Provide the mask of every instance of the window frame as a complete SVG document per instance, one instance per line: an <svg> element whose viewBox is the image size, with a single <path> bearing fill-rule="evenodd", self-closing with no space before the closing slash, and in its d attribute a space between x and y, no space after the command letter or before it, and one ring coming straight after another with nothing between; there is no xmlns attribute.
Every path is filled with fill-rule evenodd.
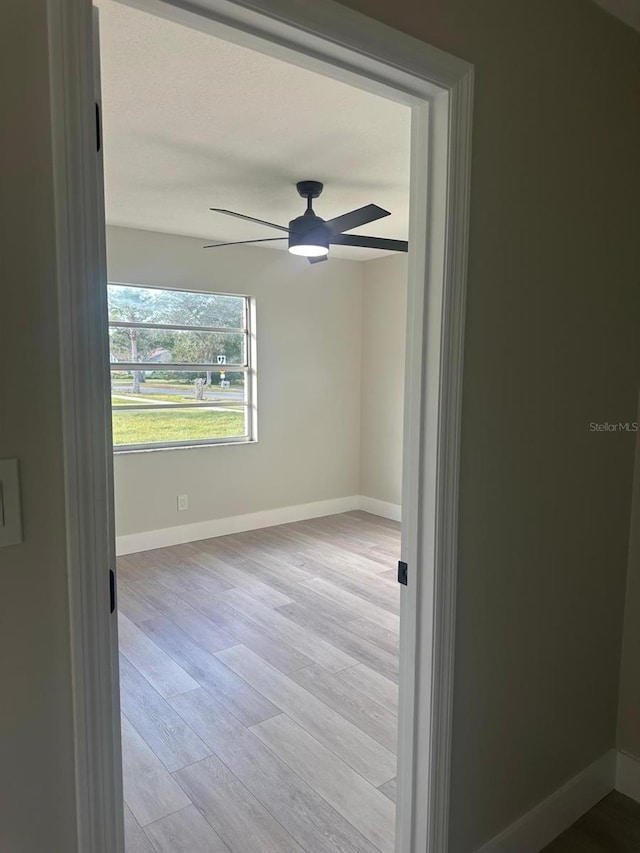
<svg viewBox="0 0 640 853"><path fill-rule="evenodd" d="M232 404L245 410L245 431L243 435L159 442L150 442L131 444L111 444L114 455L216 446L253 444L257 442L257 422L256 317L255 298L247 294L215 291L153 284L116 281L107 279L107 293L110 286L135 288L213 296L225 296L242 299L244 323L242 328L198 325L151 323L111 320L107 314L108 329L117 328L162 329L172 331L193 331L244 335L244 364L225 364L224 369L229 372L243 373L245 378L244 387L244 400ZM217 371L221 366L217 364L137 362L109 362L109 400L112 431L114 411L158 411L158 405L150 404L114 406L112 400L112 376L114 372L153 371L160 369L167 372L202 372ZM165 403L162 408L189 410L206 407L199 403ZM228 408L230 403L222 401L206 405L207 409Z"/></svg>

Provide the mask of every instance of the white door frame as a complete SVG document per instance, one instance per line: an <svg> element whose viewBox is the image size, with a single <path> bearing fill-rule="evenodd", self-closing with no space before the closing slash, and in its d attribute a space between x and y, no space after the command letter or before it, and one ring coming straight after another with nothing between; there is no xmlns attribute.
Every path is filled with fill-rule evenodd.
<svg viewBox="0 0 640 853"><path fill-rule="evenodd" d="M469 64L328 0L121 0L132 5L409 104L413 107L409 275L403 489L403 559L409 563L409 584L402 594L397 834L396 853L446 853L448 846L449 788L454 649L458 491L463 340L469 209L473 68ZM96 129L91 0L48 0L62 372L72 664L74 680L78 849L82 853L123 853L116 620L109 610L109 573L114 557L111 445L109 426L105 259L100 154L96 155Z"/></svg>

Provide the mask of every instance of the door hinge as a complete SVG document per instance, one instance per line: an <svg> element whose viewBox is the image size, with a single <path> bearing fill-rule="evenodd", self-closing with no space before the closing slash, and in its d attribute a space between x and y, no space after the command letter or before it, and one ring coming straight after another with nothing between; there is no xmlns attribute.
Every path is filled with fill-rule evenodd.
<svg viewBox="0 0 640 853"><path fill-rule="evenodd" d="M95 106L96 130L96 138L97 152L100 152L101 148L101 123L100 106L96 101Z"/></svg>
<svg viewBox="0 0 640 853"><path fill-rule="evenodd" d="M113 613L115 610L115 574L113 570L110 570L109 575L110 601L110 613Z"/></svg>
<svg viewBox="0 0 640 853"><path fill-rule="evenodd" d="M397 578L399 583L403 585L407 585L408 579L408 564L403 561L398 561L398 574Z"/></svg>

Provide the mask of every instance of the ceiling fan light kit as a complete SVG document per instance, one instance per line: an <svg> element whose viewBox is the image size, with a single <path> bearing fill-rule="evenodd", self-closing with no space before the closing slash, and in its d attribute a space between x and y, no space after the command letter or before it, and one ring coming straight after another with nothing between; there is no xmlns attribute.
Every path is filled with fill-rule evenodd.
<svg viewBox="0 0 640 853"><path fill-rule="evenodd" d="M292 254L309 258L326 256L328 253L328 246L319 245L307 241L299 243L295 243L290 240L289 245L289 252Z"/></svg>
<svg viewBox="0 0 640 853"><path fill-rule="evenodd" d="M311 258L320 258L328 254L331 235L331 230L327 223L315 214L312 207L312 199L317 198L323 190L323 184L316 181L303 181L296 184L298 192L302 197L307 199L307 209L304 214L290 221L288 247L290 253Z"/></svg>
<svg viewBox="0 0 640 853"><path fill-rule="evenodd" d="M237 241L211 244L203 248L208 248L245 243L260 242L268 242L287 239L289 252L295 255L307 257L310 263L327 260L330 244L345 245L404 252L408 252L408 243L405 241L356 235L347 235L342 233L390 215L390 212L374 204L370 204L327 221L314 214L312 203L322 192L323 184L318 181L307 180L296 183L299 195L307 200L307 208L304 214L290 221L287 227L225 209L211 208L212 211L268 226L287 233L288 237Z"/></svg>

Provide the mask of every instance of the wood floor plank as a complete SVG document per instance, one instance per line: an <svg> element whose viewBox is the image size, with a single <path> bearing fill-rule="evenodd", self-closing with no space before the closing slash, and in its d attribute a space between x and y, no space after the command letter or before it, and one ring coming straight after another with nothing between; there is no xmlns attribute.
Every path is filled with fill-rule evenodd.
<svg viewBox="0 0 640 853"><path fill-rule="evenodd" d="M398 711L398 685L371 668L363 664L359 664L353 667L343 670L336 674L339 679L352 686L388 710L397 715Z"/></svg>
<svg viewBox="0 0 640 853"><path fill-rule="evenodd" d="M168 655L149 638L146 633L120 613L118 623L120 651L130 662L164 698L196 688L200 685Z"/></svg>
<svg viewBox="0 0 640 853"><path fill-rule="evenodd" d="M396 758L391 752L308 692L243 646L237 646L216 653L217 657L330 749L343 758L350 766L376 786L395 776Z"/></svg>
<svg viewBox="0 0 640 853"><path fill-rule="evenodd" d="M127 718L122 716L122 746L124 799L140 826L144 826L188 805L191 801L144 740L137 732Z"/></svg>
<svg viewBox="0 0 640 853"><path fill-rule="evenodd" d="M182 589L195 587L205 590L214 595L229 588L232 584L222 577L211 572L201 565L190 559L184 557L184 553L178 550L181 546L174 546L170 548L161 549L155 563L155 567L150 574L155 580L178 595Z"/></svg>
<svg viewBox="0 0 640 853"><path fill-rule="evenodd" d="M226 565L235 567L247 575L246 582L234 585L249 589L258 580L258 589L265 586L273 592L279 591L286 596L292 584L296 584L303 580L308 579L308 574L295 567L288 567L287 564L279 565L276 570L270 565L264 549L260 550L238 540L236 536L226 536L217 538L206 552L200 551L199 555L204 564L208 565L212 557L214 565L219 561ZM266 604L273 606L282 606L275 602L271 603L266 599L261 599ZM260 594L256 591L255 597L260 598Z"/></svg>
<svg viewBox="0 0 640 853"><path fill-rule="evenodd" d="M309 574L305 579L321 578L343 588L370 603L395 614L399 614L400 596L398 584L391 585L376 575L364 572L355 572L350 566L329 565L313 558L306 558L305 564ZM280 588L286 591L289 597L299 602L305 594L308 597L313 596L316 605L325 615L330 614L336 618L353 619L354 615L347 605L339 606L336 601L327 601L325 597L313 592L303 581L295 584L281 583Z"/></svg>
<svg viewBox="0 0 640 853"><path fill-rule="evenodd" d="M251 597L267 607L279 608L295 601L302 601L306 604L311 604L315 609L334 618L339 618L346 622L353 618L354 614L346 608L341 609L333 602L329 602L324 598L311 590L302 587L300 579L289 580L281 567L275 568L266 565L262 557L250 560L243 556L243 548L237 546L234 551L230 544L223 549L226 555L223 559L236 560L236 564L230 571L235 572L240 571L246 573L246 579L237 587L246 591ZM222 549L217 538L212 545L213 551L207 558L203 556L202 563L208 562L212 566L219 562ZM326 575L325 567L318 564L319 572L313 567L313 574L303 573L302 580L309 580L313 577ZM276 597L261 593L265 586L271 588ZM367 582L371 575L363 575ZM205 597L211 602L211 596ZM226 539L232 537L220 537Z"/></svg>
<svg viewBox="0 0 640 853"><path fill-rule="evenodd" d="M121 709L138 732L169 771L174 771L204 758L212 753L207 746L137 670L121 655L120 675L121 689Z"/></svg>
<svg viewBox="0 0 640 853"><path fill-rule="evenodd" d="M336 755L320 743L286 715L282 714L252 728L253 732L344 817L384 853L393 853L395 846L395 809L392 802Z"/></svg>
<svg viewBox="0 0 640 853"><path fill-rule="evenodd" d="M340 570L328 566L323 568L322 574L318 573L315 577L320 577L336 585L369 603L395 615L399 615L400 602L399 585L391 585L379 575L371 576L364 576L356 575L348 569Z"/></svg>
<svg viewBox="0 0 640 853"><path fill-rule="evenodd" d="M296 622L312 634L326 639L353 658L379 672L397 684L399 677L399 659L397 654L392 654L352 631L344 623L327 619L308 607L295 604L286 606L279 611L288 618Z"/></svg>
<svg viewBox="0 0 640 853"><path fill-rule="evenodd" d="M397 569L395 568L390 570L380 573L377 577L394 584L398 584L397 577Z"/></svg>
<svg viewBox="0 0 640 853"><path fill-rule="evenodd" d="M135 624L150 619L155 618L161 614L134 589L132 585L123 581L119 581L117 590L118 610L122 613Z"/></svg>
<svg viewBox="0 0 640 853"><path fill-rule="evenodd" d="M126 804L124 804L124 824L125 846L125 853L158 853L151 843Z"/></svg>
<svg viewBox="0 0 640 853"><path fill-rule="evenodd" d="M309 551L312 556L325 561L330 565L350 566L355 571L366 571L373 575L375 575L382 570L381 564L362 555L347 551L327 542L319 543L317 539L293 529L289 529L286 533L287 537L296 542L305 550Z"/></svg>
<svg viewBox="0 0 640 853"><path fill-rule="evenodd" d="M235 716L245 725L251 725L279 713L280 708L272 704L263 693L256 690L240 678L215 656L208 652L166 617L160 618L143 623L143 629L165 652L173 657L196 682L195 687L202 686L206 688Z"/></svg>
<svg viewBox="0 0 640 853"><path fill-rule="evenodd" d="M286 673L299 669L312 663L313 661L272 632L259 627L256 623L241 614L219 598L209 599L194 595L192 601L194 606L222 630L233 636L237 644L242 644L250 648L272 665Z"/></svg>
<svg viewBox="0 0 640 853"><path fill-rule="evenodd" d="M212 652L236 644L236 639L232 634L185 601L183 597L176 595L160 585L144 580L140 580L131 584L132 588L137 591L142 599L152 604L156 612L155 618L163 615L169 618L207 650ZM210 597L195 587L192 592L195 599L201 601Z"/></svg>
<svg viewBox="0 0 640 853"><path fill-rule="evenodd" d="M373 533L376 537L385 536L393 536L399 541L401 533L401 522L360 510L352 510L340 514L340 519L342 523L354 525L358 529L371 528Z"/></svg>
<svg viewBox="0 0 640 853"><path fill-rule="evenodd" d="M174 707L198 732L224 764L306 850L315 853L377 853L373 845L304 781L251 731L243 727L233 718L205 691L195 691L182 698L177 697Z"/></svg>
<svg viewBox="0 0 640 853"><path fill-rule="evenodd" d="M345 529L349 529L360 541L364 540L369 543L364 552L372 559L383 563L387 561L392 563L400 558L401 546L401 536L399 524L397 530L393 530L379 524L353 518L347 514L342 514L339 522ZM395 521L390 524L397 524Z"/></svg>
<svg viewBox="0 0 640 853"><path fill-rule="evenodd" d="M347 621L347 627L359 635L392 654L397 654L399 646L399 632L396 630L390 630L377 622L367 618L352 619Z"/></svg>
<svg viewBox="0 0 640 853"><path fill-rule="evenodd" d="M252 550L252 558L280 571L284 565L283 577L290 583L298 583L308 579L312 576L300 562L297 558L297 552L293 543L277 534L279 527L273 527L241 534L241 543Z"/></svg>
<svg viewBox="0 0 640 853"><path fill-rule="evenodd" d="M305 539L310 545L313 540L314 547L322 549L326 544L345 552L348 559L355 556L380 563L379 569L388 568L391 561L389 557L383 557L379 554L373 555L371 549L373 545L381 543L379 539L373 539L357 532L352 528L343 525L338 518L332 517L328 519L314 519L283 526L282 533L299 533L309 538ZM370 571L371 566L367 564Z"/></svg>
<svg viewBox="0 0 640 853"><path fill-rule="evenodd" d="M399 547L388 546L390 553L379 548L385 549L385 545L381 545L380 538L368 535L367 531L344 525L339 521L317 519L305 522L297 527L298 531L311 536L321 543L328 541L346 551L380 564L380 571L387 569L399 558Z"/></svg>
<svg viewBox="0 0 640 853"><path fill-rule="evenodd" d="M212 756L177 772L176 776L201 813L217 834L227 845L231 853L306 853L281 825L216 756Z"/></svg>
<svg viewBox="0 0 640 853"><path fill-rule="evenodd" d="M401 533L401 523L384 517L376 515L360 510L352 510L343 514L346 519L353 518L373 525L376 529L383 530L387 530L396 535L399 540Z"/></svg>
<svg viewBox="0 0 640 853"><path fill-rule="evenodd" d="M349 609L352 613L354 619L359 618L367 619L383 627L387 630L399 633L399 620L398 616L372 604L349 592L340 586L320 578L314 578L311 580L303 582L301 586L308 588L329 599L335 601L341 606Z"/></svg>
<svg viewBox="0 0 640 853"><path fill-rule="evenodd" d="M122 582L128 583L138 578L140 571L140 563L138 554L124 555L117 557L116 563L117 577L119 583Z"/></svg>
<svg viewBox="0 0 640 853"><path fill-rule="evenodd" d="M293 600L291 604L300 604L307 608L319 616L329 620L343 624L346 624L353 620L354 614L347 608L338 604L336 601L330 601L324 596L319 594L304 584L305 583L299 583L292 592L291 596ZM314 577L327 577L324 569L317 573ZM286 613L287 604L281 608L277 608L280 612Z"/></svg>
<svg viewBox="0 0 640 853"><path fill-rule="evenodd" d="M127 853L298 853L392 853L395 785L395 736L397 712L399 590L393 567L400 548L400 525L363 513L346 513L129 555L118 559L123 649L122 678L123 742L129 745L126 793L137 812L127 812ZM283 744L281 754L256 733L262 727Z"/></svg>
<svg viewBox="0 0 640 853"><path fill-rule="evenodd" d="M233 556L224 558L219 553L223 550L219 545L216 550L216 554L208 553L201 549L193 548L194 560L206 567L212 574L225 580L230 587L245 589L264 605L273 608L291 603L291 599L278 590L263 582L259 576L259 572L252 572L242 568L237 558L233 562Z"/></svg>
<svg viewBox="0 0 640 853"><path fill-rule="evenodd" d="M346 682L339 679L337 674L330 673L316 664L293 673L291 678L311 693L390 751L396 754L398 722L397 716L362 693Z"/></svg>
<svg viewBox="0 0 640 853"><path fill-rule="evenodd" d="M358 559L353 555L348 555L339 549L331 548L325 543L311 537L300 538L303 534L298 535L294 525L284 525L259 532L264 535L264 547L270 552L285 558L288 563L315 576L320 566L329 566L338 570L348 568L355 574L359 574L371 577L375 576L382 568L381 564L366 560L362 563L358 563Z"/></svg>
<svg viewBox="0 0 640 853"><path fill-rule="evenodd" d="M300 650L307 657L331 671L335 671L354 664L356 660L329 643L312 635L301 626L289 619L280 612L266 607L260 602L255 599L245 590L235 589L223 593L220 597L232 607L247 616L262 628L274 631L293 647Z"/></svg>
<svg viewBox="0 0 640 853"><path fill-rule="evenodd" d="M257 530L229 537L224 537L227 541L228 547L241 557L245 557L271 570L269 578L277 577L290 584L297 584L312 577L307 571L288 561L286 551L266 538L263 530ZM277 530L276 527L269 530Z"/></svg>
<svg viewBox="0 0 640 853"><path fill-rule="evenodd" d="M147 826L144 831L153 842L156 853L229 853L229 848L220 838L194 805L191 805ZM132 853L127 848L126 853Z"/></svg>
<svg viewBox="0 0 640 853"><path fill-rule="evenodd" d="M379 790L386 796L394 803L396 803L397 795L397 781L394 777L394 779L390 780L379 787Z"/></svg>

